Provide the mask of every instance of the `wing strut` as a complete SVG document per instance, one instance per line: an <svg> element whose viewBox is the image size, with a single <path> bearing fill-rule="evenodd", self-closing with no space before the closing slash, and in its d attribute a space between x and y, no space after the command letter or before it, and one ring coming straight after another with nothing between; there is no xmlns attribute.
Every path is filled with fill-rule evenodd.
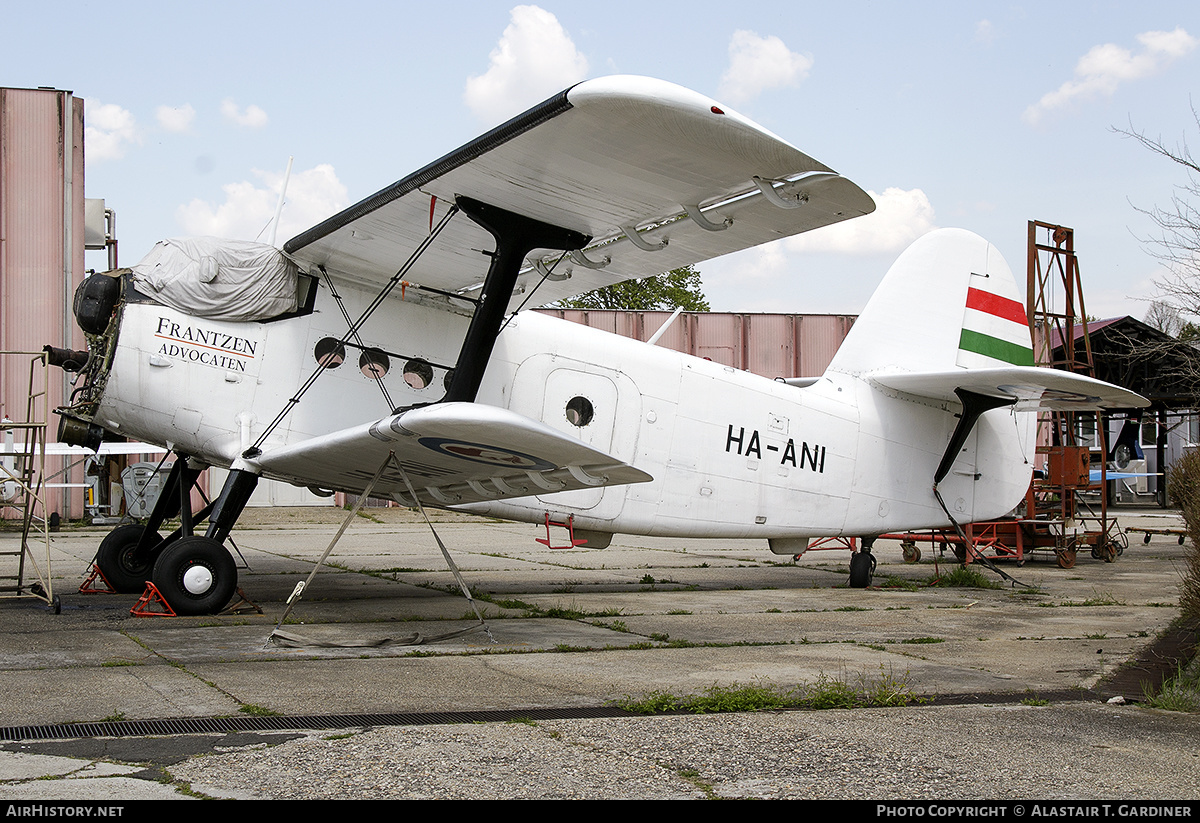
<svg viewBox="0 0 1200 823"><path fill-rule="evenodd" d="M581 249L592 239L587 235L530 218L461 195L456 198L457 207L494 236L496 245L480 298L462 345L451 383L443 402L474 402L525 258L534 249L543 248L567 252Z"/></svg>
<svg viewBox="0 0 1200 823"><path fill-rule="evenodd" d="M450 209L431 233L418 246L411 254L404 264L391 278L381 291L361 314L358 320L350 326L338 343L344 346L353 336L356 340L358 331L388 295L394 290L395 286L405 284L403 277L434 241L449 222L459 211L458 206ZM288 401L255 442L241 454L244 459L254 459L262 454L261 448L268 437L281 422L300 401L302 397L327 368L328 364L323 359L307 380ZM332 281L322 267L324 273L332 291Z"/></svg>

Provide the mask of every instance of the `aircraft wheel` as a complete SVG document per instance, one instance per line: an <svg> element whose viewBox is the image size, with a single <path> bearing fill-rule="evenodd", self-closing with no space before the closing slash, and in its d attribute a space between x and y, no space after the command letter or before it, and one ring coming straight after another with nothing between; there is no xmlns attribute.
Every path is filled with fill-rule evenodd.
<svg viewBox="0 0 1200 823"><path fill-rule="evenodd" d="M227 604L236 590L237 576L236 566L231 556L221 543L206 537L197 535L182 538L165 548L154 565L152 581L172 609L179 615L214 614Z"/></svg>
<svg viewBox="0 0 1200 823"><path fill-rule="evenodd" d="M922 554L919 547L914 542L904 541L901 546L903 559L906 563L916 563L921 560Z"/></svg>
<svg viewBox="0 0 1200 823"><path fill-rule="evenodd" d="M850 586L854 588L864 588L869 587L876 567L876 559L872 553L859 551L851 555L850 570Z"/></svg>
<svg viewBox="0 0 1200 823"><path fill-rule="evenodd" d="M150 580L155 558L148 552L145 558L135 557L134 552L145 530L145 526L134 524L127 524L116 528L103 539L97 551L96 563L105 579L119 593L140 593L145 587L146 580ZM159 534L153 533L151 546L161 543L162 539Z"/></svg>

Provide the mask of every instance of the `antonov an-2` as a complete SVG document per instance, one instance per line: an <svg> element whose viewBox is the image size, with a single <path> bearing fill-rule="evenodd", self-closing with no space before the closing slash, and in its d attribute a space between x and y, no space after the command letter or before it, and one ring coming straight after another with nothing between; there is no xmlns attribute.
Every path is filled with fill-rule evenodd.
<svg viewBox="0 0 1200 823"><path fill-rule="evenodd" d="M362 492L383 467L372 493L406 504L453 508L538 524L573 520L576 538L602 549L614 533L710 538L762 538L775 553L798 555L812 538L841 535L865 538L851 561L851 584L868 586L874 565L869 544L879 534L1004 516L1021 500L1031 479L1035 409L1131 408L1146 402L1135 394L1085 377L1033 367L1030 328L1011 272L993 245L964 230L938 230L922 237L898 259L821 378L774 380L520 309L549 303L630 278L640 278L871 213L875 203L858 185L712 99L665 82L626 75L582 82L292 239L282 248L209 239L164 241L136 267L87 278L75 296L75 314L89 337L83 381L62 413L61 440L94 446L114 435L167 447L179 457L148 523L118 526L100 544L96 565L117 590L141 591L149 579L178 614L218 612L236 591L236 567L224 543L261 476L325 491ZM231 470L219 496L197 513L185 502L199 472L209 465ZM165 539L157 529L178 514L183 526Z"/></svg>

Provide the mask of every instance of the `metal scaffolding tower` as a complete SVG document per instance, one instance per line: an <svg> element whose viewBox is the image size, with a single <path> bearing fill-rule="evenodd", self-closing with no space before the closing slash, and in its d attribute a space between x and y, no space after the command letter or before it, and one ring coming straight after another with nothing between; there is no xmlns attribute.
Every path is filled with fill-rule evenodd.
<svg viewBox="0 0 1200 823"><path fill-rule="evenodd" d="M1093 557L1111 562L1125 546L1114 521L1109 521L1106 488L1106 435L1103 415L1098 412L1052 412L1039 416L1037 452L1042 473L1036 475L1027 498L1027 516L1037 523L1044 522L1056 540L1055 548L1060 566L1072 567L1077 550L1088 546ZM1027 312L1034 337L1036 365L1095 377L1095 370L1078 260L1074 250L1073 229L1039 221L1028 222ZM1093 471L1091 460L1093 448L1099 453L1098 471Z"/></svg>

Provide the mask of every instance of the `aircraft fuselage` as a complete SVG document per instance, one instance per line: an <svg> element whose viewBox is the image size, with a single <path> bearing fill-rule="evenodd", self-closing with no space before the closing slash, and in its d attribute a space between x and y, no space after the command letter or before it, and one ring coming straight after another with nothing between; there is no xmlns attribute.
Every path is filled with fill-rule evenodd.
<svg viewBox="0 0 1200 823"><path fill-rule="evenodd" d="M597 532L686 536L770 538L776 551L791 553L806 537L873 534L949 523L930 490L934 473L953 431L959 406L882 390L860 376L831 372L804 388L529 311L509 321L497 340L477 400L545 423L654 476L651 482L476 503L464 509L532 523L572 516L577 528ZM362 329L358 344L331 350L348 326L329 290L321 288L311 314L266 322L226 322L196 318L155 302L126 302L121 309L118 341L94 417L96 424L128 437L165 446L214 467L254 466L240 457L291 400L323 356L331 364L262 443L266 450L390 415L393 409L439 401L469 318L465 312L422 304L423 298L387 301ZM1028 423L1005 409L985 413L940 490L955 519L964 522L1005 514L1020 500L1029 482L1029 465L1011 457L1031 447ZM348 284L338 284L347 315L355 318L373 295Z"/></svg>

